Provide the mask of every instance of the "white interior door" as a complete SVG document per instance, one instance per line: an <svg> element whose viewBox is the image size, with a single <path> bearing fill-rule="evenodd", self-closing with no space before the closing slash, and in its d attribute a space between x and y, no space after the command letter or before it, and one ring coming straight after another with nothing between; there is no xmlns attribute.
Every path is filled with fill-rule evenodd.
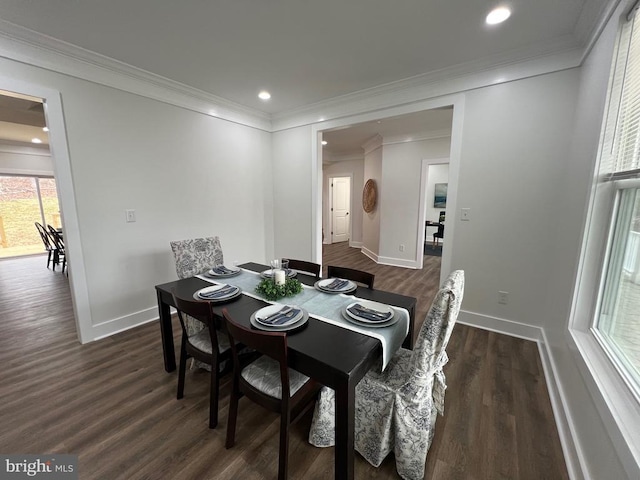
<svg viewBox="0 0 640 480"><path fill-rule="evenodd" d="M331 181L331 239L332 243L347 241L349 240L350 228L349 210L350 208L350 177L334 177Z"/></svg>

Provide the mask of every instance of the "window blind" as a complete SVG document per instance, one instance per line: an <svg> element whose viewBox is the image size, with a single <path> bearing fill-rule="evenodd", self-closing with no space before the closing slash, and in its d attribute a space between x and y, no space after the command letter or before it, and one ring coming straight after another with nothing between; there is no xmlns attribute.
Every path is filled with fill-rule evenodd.
<svg viewBox="0 0 640 480"><path fill-rule="evenodd" d="M631 19L623 24L617 47L617 51L612 69L611 89L604 136L600 172L606 180L640 173L640 21L638 15L632 15Z"/></svg>

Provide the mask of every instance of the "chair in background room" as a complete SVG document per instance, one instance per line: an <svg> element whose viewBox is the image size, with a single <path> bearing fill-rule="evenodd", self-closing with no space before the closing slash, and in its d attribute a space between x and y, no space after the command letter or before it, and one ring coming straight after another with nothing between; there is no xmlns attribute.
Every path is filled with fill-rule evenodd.
<svg viewBox="0 0 640 480"><path fill-rule="evenodd" d="M460 309L464 291L464 271L458 270L451 273L442 285L434 300L418 335L413 352L402 348L398 350L384 371L370 370L356 387L356 403L354 441L356 450L373 466L378 467L390 452L394 452L397 472L404 479L423 479L427 454L433 438L437 413L443 415L446 384L443 368L448 361L446 348ZM315 446L325 447L335 444L335 391L323 386L316 404L308 441Z"/></svg>
<svg viewBox="0 0 640 480"><path fill-rule="evenodd" d="M375 275L370 273L359 270L344 267L332 266L328 266L327 271L328 278L340 278L350 280L367 286L367 288L372 289L374 284Z"/></svg>
<svg viewBox="0 0 640 480"><path fill-rule="evenodd" d="M201 362L210 366L210 393L209 428L216 428L218 421L218 408L220 368L224 361L231 359L231 351L227 334L216 330L215 317L210 302L196 300L192 298L186 299L173 295L182 330L182 335L178 378L177 399L183 399L186 373L186 364L189 357L193 357ZM188 334L186 320L187 314L192 322L200 322L203 326L197 333Z"/></svg>
<svg viewBox="0 0 640 480"><path fill-rule="evenodd" d="M316 263L306 261L293 259L288 259L289 262L288 267L294 270L310 274L318 278L320 277L321 266Z"/></svg>
<svg viewBox="0 0 640 480"><path fill-rule="evenodd" d="M443 239L444 235L444 224L440 223L437 228L437 232L433 232L433 243L432 248L435 248L434 249L439 246L439 239Z"/></svg>
<svg viewBox="0 0 640 480"><path fill-rule="evenodd" d="M287 478L288 468L289 427L313 406L320 385L308 377L287 367L287 332L270 332L248 329L234 322L225 308L223 312L232 350L234 369L233 385L230 400L226 442L226 449L234 446L239 397L243 396L269 410L280 414L279 466L278 471L278 478L282 480ZM239 360L238 349L235 342L239 342L263 355L243 368Z"/></svg>
<svg viewBox="0 0 640 480"><path fill-rule="evenodd" d="M53 254L53 269L55 272L55 267L62 262L62 272L65 273L66 261L66 257L65 246L64 241L62 236L55 228L50 225L47 225L48 231L49 236L53 243L55 247Z"/></svg>
<svg viewBox="0 0 640 480"><path fill-rule="evenodd" d="M38 222L34 222L37 230L43 242L45 250L48 252L47 265L47 269L51 263L55 258L55 246L50 238L48 233L44 226Z"/></svg>

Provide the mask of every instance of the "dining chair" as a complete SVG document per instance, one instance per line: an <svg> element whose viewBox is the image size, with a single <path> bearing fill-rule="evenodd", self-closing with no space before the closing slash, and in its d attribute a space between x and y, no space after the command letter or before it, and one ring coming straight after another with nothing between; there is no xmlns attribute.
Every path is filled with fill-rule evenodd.
<svg viewBox="0 0 640 480"><path fill-rule="evenodd" d="M53 243L55 247L53 258L53 269L55 272L55 268L62 260L62 272L65 273L66 263L66 257L65 246L64 241L61 235L55 228L48 224L47 227L49 236Z"/></svg>
<svg viewBox="0 0 640 480"><path fill-rule="evenodd" d="M177 275L179 279L189 278L206 272L215 266L224 264L223 254L220 241L217 235L212 237L188 239L176 241L171 241L170 244L174 257ZM204 328L201 322L194 321L187 316L186 323L188 334L193 335ZM209 365L199 362L195 362L199 366L208 369Z"/></svg>
<svg viewBox="0 0 640 480"><path fill-rule="evenodd" d="M277 477L281 480L286 479L288 474L288 461L289 427L314 405L314 401L321 386L312 379L288 367L287 360L287 332L271 332L248 329L234 321L225 308L223 312L232 352L234 369L233 380L229 409L226 442L226 449L234 447L239 400L242 395L265 408L280 414L279 464ZM243 368L240 362L236 341L262 354L259 358Z"/></svg>
<svg viewBox="0 0 640 480"><path fill-rule="evenodd" d="M221 373L221 368L232 363L223 361L231 359L231 351L227 335L217 330L211 302L203 301L198 301L192 298L181 298L174 294L173 296L182 330L182 335L178 376L177 399L183 399L186 373L186 364L189 357L195 358L201 362L210 366L210 395L209 428L216 428L218 421L218 405L220 376L232 369L226 368ZM186 324L186 314L193 321L201 323L203 328L195 333L189 334Z"/></svg>
<svg viewBox="0 0 640 480"><path fill-rule="evenodd" d="M433 233L433 243L432 248L434 249L439 246L439 239L443 239L444 237L444 225L445 224L442 223L438 224L437 231Z"/></svg>
<svg viewBox="0 0 640 480"><path fill-rule="evenodd" d="M373 466L378 467L390 452L394 452L397 472L404 479L423 479L427 454L433 438L437 414L443 415L446 383L443 367L448 361L446 348L458 315L464 291L464 271L458 270L451 273L442 285L433 302L418 335L413 351L401 349L396 352L385 370L381 373L375 368L369 371L356 387L356 398L354 439L355 449ZM308 441L315 446L323 447L335 445L335 391L323 386L317 401Z"/></svg>
<svg viewBox="0 0 640 480"><path fill-rule="evenodd" d="M56 248L48 233L44 226L38 222L34 222L37 230L43 242L45 250L48 252L47 265L48 269L52 261L55 257L55 252Z"/></svg>
<svg viewBox="0 0 640 480"><path fill-rule="evenodd" d="M349 280L366 285L369 289L373 289L375 275L364 271L344 267L332 266L328 266L327 271L328 278L340 278Z"/></svg>
<svg viewBox="0 0 640 480"><path fill-rule="evenodd" d="M293 259L288 259L289 261L288 268L305 273L308 273L318 278L320 277L321 266L316 263L306 261Z"/></svg>

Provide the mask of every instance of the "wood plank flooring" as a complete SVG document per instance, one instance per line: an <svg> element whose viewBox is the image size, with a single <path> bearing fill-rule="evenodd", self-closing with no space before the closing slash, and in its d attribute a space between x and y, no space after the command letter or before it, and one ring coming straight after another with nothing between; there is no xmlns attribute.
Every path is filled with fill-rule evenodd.
<svg viewBox="0 0 640 480"><path fill-rule="evenodd" d="M158 324L152 323L82 346L76 337L67 276L47 269L44 256L0 261L0 453L70 453L79 455L80 479L272 479L277 477L278 417L242 399L240 405L235 448L225 451L224 444L229 388L228 377L221 382L220 425L215 430L208 430L208 374L191 370L187 375L184 400L175 400L177 375L164 373ZM448 349L451 360L445 368L448 385L444 417L438 419L434 442L428 457L426 479L563 479L568 478L535 343L529 342L457 324ZM426 257L425 269L418 271L376 265L357 250L339 244L326 247L324 264L335 264L368 270L376 274L376 287L419 297L418 318L422 319L438 287L440 258ZM319 449L307 444L310 414L293 427L290 446L290 479L333 479L333 448ZM392 454L377 470L356 454L356 479L398 479Z"/></svg>

